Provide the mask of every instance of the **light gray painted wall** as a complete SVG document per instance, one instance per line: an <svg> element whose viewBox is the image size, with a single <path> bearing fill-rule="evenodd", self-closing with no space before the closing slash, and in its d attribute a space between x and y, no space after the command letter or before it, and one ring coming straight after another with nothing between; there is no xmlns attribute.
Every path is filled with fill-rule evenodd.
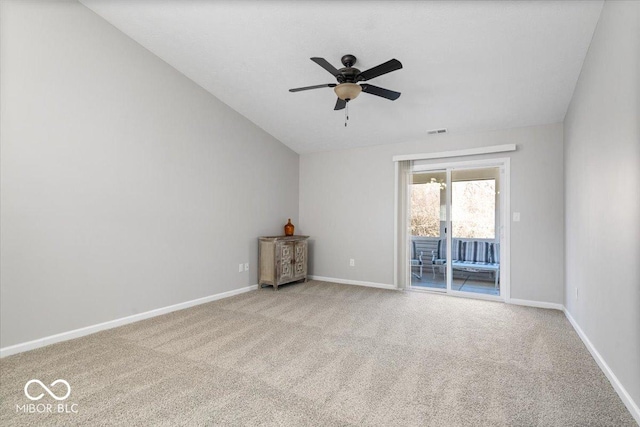
<svg viewBox="0 0 640 427"><path fill-rule="evenodd" d="M438 152L512 143L517 144L518 150L514 152L450 159L436 159L432 163L503 157L511 157L511 211L521 212L521 222L511 223L511 298L557 303L563 303L564 214L563 193L563 136L562 123L542 126L478 133L426 136L424 141L338 151L303 154L300 159L300 232L310 235L312 245L310 270L312 274L327 277L389 284L393 283L394 223L394 172L393 155ZM356 259L356 267L349 267L349 258Z"/></svg>
<svg viewBox="0 0 640 427"><path fill-rule="evenodd" d="M566 215L566 271L565 306L638 406L640 402L640 2L622 2L606 1L564 122L565 141Z"/></svg>
<svg viewBox="0 0 640 427"><path fill-rule="evenodd" d="M1 343L3 347L257 283L257 235L281 233L287 217L298 223L298 155L248 121L83 6L74 2L2 2L1 17L1 246ZM238 273L239 262L251 262L250 273Z"/></svg>

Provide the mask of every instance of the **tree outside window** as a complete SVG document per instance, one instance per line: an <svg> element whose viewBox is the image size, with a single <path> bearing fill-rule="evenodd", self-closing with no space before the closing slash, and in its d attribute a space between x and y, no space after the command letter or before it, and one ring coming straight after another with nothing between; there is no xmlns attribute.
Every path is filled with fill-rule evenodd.
<svg viewBox="0 0 640 427"><path fill-rule="evenodd" d="M483 179L481 180L457 181L452 182L452 221L453 237L469 239L475 238L488 239L495 239L496 191L496 179ZM411 185L410 199L411 213L411 236L441 238L441 221L445 220L444 213L444 203L441 199L441 195L444 195L444 184L436 182Z"/></svg>
<svg viewBox="0 0 640 427"><path fill-rule="evenodd" d="M431 237L440 237L440 199L441 183L426 183L424 184L413 184L411 187L411 234L414 236Z"/></svg>
<svg viewBox="0 0 640 427"><path fill-rule="evenodd" d="M452 184L452 229L454 238L470 238L495 239L495 225L496 203L495 179L483 179L485 180L461 181L454 181Z"/></svg>

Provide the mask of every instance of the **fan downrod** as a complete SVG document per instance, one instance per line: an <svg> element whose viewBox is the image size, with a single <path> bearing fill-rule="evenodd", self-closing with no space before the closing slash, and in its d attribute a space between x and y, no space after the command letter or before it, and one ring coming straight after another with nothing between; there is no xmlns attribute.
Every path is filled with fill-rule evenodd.
<svg viewBox="0 0 640 427"><path fill-rule="evenodd" d="M348 54L346 55L344 55L341 59L342 64L346 67L349 68L353 66L356 63L357 59L354 55Z"/></svg>

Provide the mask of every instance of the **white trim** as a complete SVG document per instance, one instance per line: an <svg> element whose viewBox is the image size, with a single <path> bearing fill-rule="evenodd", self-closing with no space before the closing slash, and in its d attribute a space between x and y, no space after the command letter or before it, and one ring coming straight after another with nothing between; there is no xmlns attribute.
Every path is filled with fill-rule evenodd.
<svg viewBox="0 0 640 427"><path fill-rule="evenodd" d="M452 221L452 169L448 166L445 170L446 179L445 180L446 185L445 192L445 228L446 250L445 257L447 261L445 268L446 294L451 294L452 292L453 273L452 262L447 262L452 259L452 244L453 240Z"/></svg>
<svg viewBox="0 0 640 427"><path fill-rule="evenodd" d="M433 153L412 154L404 155L399 155L393 156L392 160L395 162L409 160L421 160L442 158L466 156L475 155L495 153L516 151L516 144L503 144L505 145L500 145L458 150Z"/></svg>
<svg viewBox="0 0 640 427"><path fill-rule="evenodd" d="M455 161L451 161L443 163L432 163L422 164L418 162L413 163L412 171L417 172L439 170L444 171L449 168L454 170L473 169L488 167L499 167L510 161L510 157L500 157L498 158L481 159L475 160Z"/></svg>
<svg viewBox="0 0 640 427"><path fill-rule="evenodd" d="M18 344L2 348L0 348L0 358L42 347L56 343L81 337L105 330L110 329L172 312L236 295L258 289L258 284L249 286L197 299L176 304L121 318L77 329Z"/></svg>
<svg viewBox="0 0 640 427"><path fill-rule="evenodd" d="M640 408L636 402L634 401L600 354L593 345L587 336L566 308L567 307L563 307L564 314L595 360L598 365L604 373L623 402L637 423L640 425Z"/></svg>
<svg viewBox="0 0 640 427"><path fill-rule="evenodd" d="M511 304L539 308L560 310L561 311L564 309L563 304L530 300L516 299L512 299L504 300L509 304Z"/></svg>
<svg viewBox="0 0 640 427"><path fill-rule="evenodd" d="M394 282L393 284L396 289L399 285L398 257L399 257L398 250L399 243L398 242L399 234L398 236L399 218L399 163L395 161L394 165L395 169L394 180L394 239L393 243L394 251Z"/></svg>
<svg viewBox="0 0 640 427"><path fill-rule="evenodd" d="M510 169L510 158L503 158L504 178L500 181L501 191L501 217L500 221L504 231L504 235L500 237L501 255L503 264L500 271L501 295L507 303L511 298L510 290L511 278L510 274L511 268L511 259L510 254L511 244L511 195L510 190L511 186Z"/></svg>
<svg viewBox="0 0 640 427"><path fill-rule="evenodd" d="M375 282L360 281L344 279L343 279L311 275L307 277L311 280L316 280L321 281L341 284L362 286L369 287L385 289L390 290L398 290L396 286L388 284L377 283Z"/></svg>

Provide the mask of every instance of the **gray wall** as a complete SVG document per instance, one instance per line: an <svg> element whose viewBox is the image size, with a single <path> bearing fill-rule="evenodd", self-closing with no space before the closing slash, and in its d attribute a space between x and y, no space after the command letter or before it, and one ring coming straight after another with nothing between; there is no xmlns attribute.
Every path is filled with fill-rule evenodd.
<svg viewBox="0 0 640 427"><path fill-rule="evenodd" d="M565 122L566 259L565 304L567 309L634 400L640 405L640 85L640 2L605 2L604 7L581 73Z"/></svg>
<svg viewBox="0 0 640 427"><path fill-rule="evenodd" d="M314 275L335 278L389 284L393 284L394 222L394 167L392 155L438 152L486 146L515 143L519 149L515 152L460 158L456 160L503 157L511 157L511 211L521 212L521 222L511 223L511 298L562 304L563 300L564 255L563 230L563 134L562 123L541 126L480 133L437 135L417 142L300 155L300 231L311 236L312 245L310 270ZM457 159L437 159L434 163L449 162ZM349 258L355 258L356 267L349 267Z"/></svg>
<svg viewBox="0 0 640 427"><path fill-rule="evenodd" d="M248 121L83 6L74 2L2 2L1 17L1 235L1 343L3 347L257 283L257 235L280 233L288 217L298 224L298 155ZM250 273L238 273L239 262L251 262Z"/></svg>

